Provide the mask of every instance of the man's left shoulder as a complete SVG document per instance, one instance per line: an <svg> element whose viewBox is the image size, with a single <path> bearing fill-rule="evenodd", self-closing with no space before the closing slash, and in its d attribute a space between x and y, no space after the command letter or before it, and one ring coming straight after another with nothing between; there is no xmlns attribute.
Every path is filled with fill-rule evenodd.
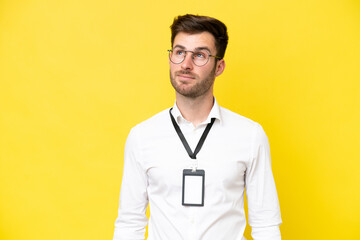
<svg viewBox="0 0 360 240"><path fill-rule="evenodd" d="M260 124L250 119L232 111L222 107L220 107L221 116L223 123L224 128L228 134L242 138L246 139L252 142L261 141L259 142L267 141L267 137L265 132Z"/></svg>
<svg viewBox="0 0 360 240"><path fill-rule="evenodd" d="M261 128L260 124L249 118L243 116L237 113L223 107L220 107L220 111L221 113L222 119L226 125L230 125L233 127L237 127L251 129L257 128L260 126Z"/></svg>

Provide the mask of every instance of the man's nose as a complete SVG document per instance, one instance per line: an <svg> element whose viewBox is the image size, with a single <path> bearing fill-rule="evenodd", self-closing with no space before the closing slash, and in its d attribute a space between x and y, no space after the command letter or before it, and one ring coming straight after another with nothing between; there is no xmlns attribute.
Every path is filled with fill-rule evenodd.
<svg viewBox="0 0 360 240"><path fill-rule="evenodd" d="M185 58L183 62L181 64L182 69L192 69L193 67L192 53L187 53L185 56Z"/></svg>

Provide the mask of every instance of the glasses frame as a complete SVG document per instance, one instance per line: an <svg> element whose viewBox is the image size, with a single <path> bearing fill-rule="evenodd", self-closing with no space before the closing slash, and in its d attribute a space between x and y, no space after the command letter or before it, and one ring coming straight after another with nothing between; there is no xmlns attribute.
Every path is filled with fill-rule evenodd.
<svg viewBox="0 0 360 240"><path fill-rule="evenodd" d="M209 58L207 60L203 65L199 65L195 63L194 59L194 55L195 51L185 50L183 50L185 53L183 60L177 63L176 63L171 60L171 54L173 53L173 49L170 49L166 51L170 52L169 53L169 59L172 63L176 64L180 64L184 61L186 57L188 52L191 52L192 53L191 57L192 61L194 64L195 65L199 67L205 66L209 61L210 57L214 57L216 59L220 59L218 60L222 59L221 57L209 54Z"/></svg>

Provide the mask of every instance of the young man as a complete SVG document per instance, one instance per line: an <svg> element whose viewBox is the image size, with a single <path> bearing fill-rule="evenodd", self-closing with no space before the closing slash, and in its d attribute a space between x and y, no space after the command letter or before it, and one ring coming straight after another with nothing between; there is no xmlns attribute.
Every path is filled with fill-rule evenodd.
<svg viewBox="0 0 360 240"><path fill-rule="evenodd" d="M278 198L272 173L268 140L260 125L248 119L219 106L213 95L214 80L225 70L224 55L228 40L227 27L217 19L203 16L186 15L175 18L171 27L172 33L172 48L169 52L170 75L171 83L176 92L176 102L172 108L163 111L133 128L129 134L125 148L125 158L118 217L115 223L114 240L137 240L144 239L145 228L147 224L146 209L149 202L150 214L148 233L148 240L241 240L246 226L244 207L244 191L246 186L249 220L254 240L276 240L281 239L279 228L281 220Z"/></svg>

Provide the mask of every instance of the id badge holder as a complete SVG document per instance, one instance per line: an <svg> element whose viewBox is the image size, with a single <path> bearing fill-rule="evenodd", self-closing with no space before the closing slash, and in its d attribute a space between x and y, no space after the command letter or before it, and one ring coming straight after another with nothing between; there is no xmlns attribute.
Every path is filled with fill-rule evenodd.
<svg viewBox="0 0 360 240"><path fill-rule="evenodd" d="M205 176L205 172L204 170L200 170L192 171L192 169L184 169L183 172L183 176L182 197L182 205L185 206L204 206L204 190Z"/></svg>

